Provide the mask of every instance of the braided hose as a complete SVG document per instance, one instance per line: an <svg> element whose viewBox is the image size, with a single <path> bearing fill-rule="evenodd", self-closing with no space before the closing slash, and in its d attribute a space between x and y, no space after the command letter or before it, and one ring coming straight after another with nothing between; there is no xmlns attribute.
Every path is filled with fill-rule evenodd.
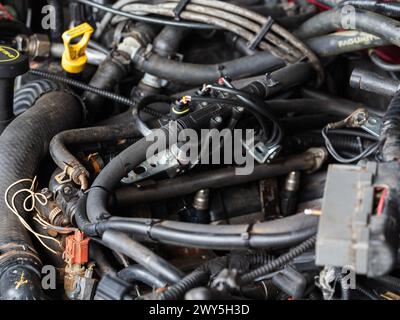
<svg viewBox="0 0 400 320"><path fill-rule="evenodd" d="M52 80L61 82L81 90L88 91L96 94L103 97L128 106L131 107L135 107L135 102L123 96L89 85L79 81L61 76L53 73L35 69L30 69L29 73L36 76ZM143 107L143 111L155 117L160 117L163 115L152 109L147 107Z"/></svg>

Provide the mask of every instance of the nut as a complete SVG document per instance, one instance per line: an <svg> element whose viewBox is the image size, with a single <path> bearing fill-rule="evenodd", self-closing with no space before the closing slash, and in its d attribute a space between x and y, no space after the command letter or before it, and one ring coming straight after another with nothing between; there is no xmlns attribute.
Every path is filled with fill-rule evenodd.
<svg viewBox="0 0 400 320"><path fill-rule="evenodd" d="M29 37L29 41L28 52L32 59L43 58L48 58L50 55L50 50L51 44L46 34L33 34L33 35Z"/></svg>

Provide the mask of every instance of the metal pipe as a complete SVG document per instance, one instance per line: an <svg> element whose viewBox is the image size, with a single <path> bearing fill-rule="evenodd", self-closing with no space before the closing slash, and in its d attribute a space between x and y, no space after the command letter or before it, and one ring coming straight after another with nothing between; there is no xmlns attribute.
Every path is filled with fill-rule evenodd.
<svg viewBox="0 0 400 320"><path fill-rule="evenodd" d="M387 96L393 96L400 88L400 82L397 80L383 76L371 71L357 68L353 70L350 79L350 86L354 88L376 93Z"/></svg>
<svg viewBox="0 0 400 320"><path fill-rule="evenodd" d="M105 53L100 51L89 48L86 49L86 54L88 58L88 62L86 63L93 65L98 65L102 62L104 61L107 56ZM51 46L50 51L52 56L57 58L61 58L65 49L63 44L59 43L52 43Z"/></svg>

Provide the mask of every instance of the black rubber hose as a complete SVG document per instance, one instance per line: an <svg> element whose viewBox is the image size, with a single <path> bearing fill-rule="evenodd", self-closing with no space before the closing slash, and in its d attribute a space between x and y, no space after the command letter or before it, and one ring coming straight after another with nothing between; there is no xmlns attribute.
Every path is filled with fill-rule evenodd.
<svg viewBox="0 0 400 320"><path fill-rule="evenodd" d="M98 223L91 223L87 217L86 208L87 195L85 194L79 198L75 215L75 219L79 229L89 236L95 237L111 229L130 233L141 237L145 240L151 241L155 240L180 246L215 249L224 249L263 248L275 249L289 247L306 239L315 233L318 220L316 216L307 216L302 213L285 218L277 220L249 225L203 225L173 221L163 221L150 219L136 218L121 218L117 217ZM243 237L244 233L248 235L248 239Z"/></svg>
<svg viewBox="0 0 400 320"><path fill-rule="evenodd" d="M157 143L157 152L161 152L163 148L169 148L169 140L187 128L198 130L209 126L210 115L217 116L226 117L228 113L226 109L218 105L208 105L203 108L196 110L174 122L170 122L168 125L157 130L153 130L151 134L143 138L120 153L102 170L93 183L87 202L87 206L90 222L96 222L109 217L110 215L107 210L108 193L107 190L111 192L115 190L121 179L127 175L132 170L146 160L147 152L153 148L156 140L162 138L164 143Z"/></svg>
<svg viewBox="0 0 400 320"><path fill-rule="evenodd" d="M53 8L55 16L55 28L50 28L49 30L50 34L50 38L53 42L57 43L62 41L61 37L63 32L64 32L64 8L63 1L61 0L47 0L47 3Z"/></svg>
<svg viewBox="0 0 400 320"><path fill-rule="evenodd" d="M400 91L397 91L391 100L382 121L383 121L383 125L381 133L381 139L384 143L382 149L382 156L384 161L395 161L400 159Z"/></svg>
<svg viewBox="0 0 400 320"><path fill-rule="evenodd" d="M228 186L233 186L271 177L287 174L292 171L306 171L313 167L315 158L311 153L306 152L300 155L287 157L286 159L267 164L255 165L253 172L248 175L237 175L234 168L224 168L206 172L192 173L172 179L161 180L154 185L146 188L140 188L129 186L118 189L115 192L112 200L114 205L118 207L124 207L131 206L136 204L163 200L190 194L202 189L209 188L222 188Z"/></svg>
<svg viewBox="0 0 400 320"><path fill-rule="evenodd" d="M390 97L394 96L399 89L400 85L400 81L392 78L388 76L383 76L374 72L364 69L358 68L354 68L351 74L350 81L350 86L357 89L375 93L381 95Z"/></svg>
<svg viewBox="0 0 400 320"><path fill-rule="evenodd" d="M95 271L100 275L98 276L102 276L106 274L115 274L116 270L112 265L108 259L104 252L104 247L97 242L93 240L90 244L89 249L89 256L91 260L95 262L96 266Z"/></svg>
<svg viewBox="0 0 400 320"><path fill-rule="evenodd" d="M86 190L88 186L89 173L77 158L68 150L68 146L89 143L96 143L114 141L121 139L135 137L141 134L133 124L122 124L124 125L105 126L82 128L64 131L54 136L50 143L50 153L53 160L61 170L66 170L67 174L71 177L76 184L81 185L82 189Z"/></svg>
<svg viewBox="0 0 400 320"><path fill-rule="evenodd" d="M95 237L99 235L98 231L97 230L97 225L90 222L87 216L86 209L87 198L87 194L82 194L77 202L75 214L74 216L76 224L80 230L86 234L88 236Z"/></svg>
<svg viewBox="0 0 400 320"><path fill-rule="evenodd" d="M376 12L387 16L394 17L400 17L400 4L394 1L394 2L389 3L376 1L377 0L346 0L342 2L341 1L340 6L344 6L346 5L353 6L358 8Z"/></svg>
<svg viewBox="0 0 400 320"><path fill-rule="evenodd" d="M119 271L117 274L118 277L130 283L135 282L141 282L153 288L154 289L166 287L167 283L158 277L155 276L143 267L139 265L131 265Z"/></svg>
<svg viewBox="0 0 400 320"><path fill-rule="evenodd" d="M114 91L115 87L128 75L131 70L130 57L126 52L116 50L111 52L103 62L99 66L89 83L89 85L106 91ZM89 113L93 116L94 120L105 119L109 113L110 108L104 109L104 99L102 96L90 91L84 93L83 98L89 109ZM158 28L147 24L139 23L135 27L133 34L135 35L135 39L144 47L149 43L151 43L155 35Z"/></svg>
<svg viewBox="0 0 400 320"><path fill-rule="evenodd" d="M295 32L296 36L303 39L310 38L329 33L339 29L354 29L372 34L382 39L384 39L397 46L400 46L400 36L398 32L398 21L369 11L355 8L348 13L348 16L344 15L342 9L338 9L325 11L311 18L301 25ZM346 25L347 21L350 25Z"/></svg>
<svg viewBox="0 0 400 320"><path fill-rule="evenodd" d="M304 40L308 47L311 49L321 57L328 57L350 52L387 45L391 42L371 34L359 31L353 30L351 31L342 31L333 33ZM251 55L258 54L258 51L249 51L246 40L238 37L235 41L236 48L245 55Z"/></svg>
<svg viewBox="0 0 400 320"><path fill-rule="evenodd" d="M179 282L184 275L181 271L169 263L169 262L157 255L152 251L122 232L111 230L104 232L102 238L103 244L113 250L121 253L134 260L155 276L164 280L171 284Z"/></svg>
<svg viewBox="0 0 400 320"><path fill-rule="evenodd" d="M118 155L102 170L93 183L90 190L87 202L87 209L90 222L96 222L109 217L110 215L107 210L107 200L109 192L115 189L120 182L121 179L142 162L146 160L146 151L154 144L154 140L150 137L147 139L143 138L123 151Z"/></svg>
<svg viewBox="0 0 400 320"><path fill-rule="evenodd" d="M20 115L33 105L41 96L49 92L54 91L61 91L65 88L57 82L55 82L48 80L44 79L42 80L38 80L30 81L17 90L14 95L14 100L13 111L15 116Z"/></svg>
<svg viewBox="0 0 400 320"><path fill-rule="evenodd" d="M230 250L248 248L258 248L275 250L292 246L301 242L313 235L316 231L317 219L300 213L286 218L273 221L258 223L251 225L204 225L174 221L138 218L110 218L109 220L97 223L94 228L97 233L101 234L110 229L119 231L138 236L147 241L156 241L167 244L179 246L219 250ZM246 238L242 237L246 233Z"/></svg>
<svg viewBox="0 0 400 320"><path fill-rule="evenodd" d="M266 99L278 94L286 91L298 85L303 84L312 79L313 69L309 63L296 63L284 67L268 74L267 76L260 77L256 79L248 85L240 89L250 95L254 95L258 98Z"/></svg>
<svg viewBox="0 0 400 320"><path fill-rule="evenodd" d="M152 46L152 50L161 56L171 58L171 55L174 55L179 49L179 47L184 38L190 33L190 29L186 29L177 27L169 26L165 26L162 30L154 39Z"/></svg>
<svg viewBox="0 0 400 320"><path fill-rule="evenodd" d="M195 247L217 249L260 248L268 248L273 249L291 246L302 241L315 233L318 218L301 214L295 215L284 219L263 223L258 223L254 225L231 225L217 226L209 225L205 226L189 223L184 223L173 221L163 221L147 219L133 218L120 218L116 217L99 223L91 223L86 215L86 194L80 198L75 215L75 219L79 228L85 233L90 236L96 236L103 233L107 230L112 229L134 234L150 241L154 240L181 246ZM100 191L98 195L101 202L103 197L109 193L102 187L98 186L92 187L91 192L95 190ZM94 211L94 217L107 218L109 215L108 211L100 210L100 215ZM244 238L242 234L249 234L248 238Z"/></svg>
<svg viewBox="0 0 400 320"><path fill-rule="evenodd" d="M223 63L210 65L204 64L204 65L189 63L184 63L166 58L153 53L147 54L144 50L141 54L137 54L134 59L135 67L142 71L156 76L163 79L167 79L173 82L178 82L187 85L197 85L210 82L214 82L219 78L223 76L227 76L232 79L235 79L262 73L284 65L283 61L268 52L261 52L257 54L240 58Z"/></svg>
<svg viewBox="0 0 400 320"><path fill-rule="evenodd" d="M82 119L82 107L80 102L73 96L67 93L55 91L44 95L36 101L35 105L14 120L7 128L0 137L0 159L1 163L0 174L0 194L4 195L8 187L19 179L32 178L36 173L41 160L47 153L50 140L54 135L63 130L78 126ZM29 235L18 219L7 207L3 198L0 198L0 249L2 253L0 267L0 280L1 286L0 297L6 299L40 299L39 290L34 286L22 286L20 290L15 290L15 282L3 275L8 274L15 268L17 275L20 276L22 270L26 279L35 284L38 280L40 290L40 267L31 260L37 258L36 253L30 249L32 247ZM22 212L22 199L16 198L16 207Z"/></svg>
<svg viewBox="0 0 400 320"><path fill-rule="evenodd" d="M147 125L142 119L140 114L143 109L151 109L147 107L147 106L153 103L161 103L159 102L171 103L175 100L174 99L168 96L155 94L153 95L148 95L139 100L135 108L132 109L132 121L135 125L135 126L142 136L146 136L151 133L151 130Z"/></svg>
<svg viewBox="0 0 400 320"><path fill-rule="evenodd" d="M130 60L118 51L113 51L98 67L95 73L91 79L89 85L105 91L114 91L116 85L127 76L130 69ZM96 120L103 118L112 111L108 106L107 110L102 107L104 103L104 97L94 92L87 91L83 94L83 98L88 108L89 114Z"/></svg>
<svg viewBox="0 0 400 320"><path fill-rule="evenodd" d="M214 82L222 76L226 76L232 79L237 79L267 72L276 69L285 65L284 61L265 51L258 52L254 54L218 64L206 64L202 65L175 61L146 51L141 51L134 57L135 67L142 71L170 81L182 83L188 85L201 85L199 84ZM362 32L345 32L308 39L305 43L319 56L333 56L344 53L380 46L386 43L385 38L382 39Z"/></svg>
<svg viewBox="0 0 400 320"><path fill-rule="evenodd" d="M263 266L241 276L240 281L241 285L249 283L256 279L268 274L283 266L298 256L315 246L316 236L312 236L312 237L306 240L300 244L293 248L287 253L283 254L273 261Z"/></svg>

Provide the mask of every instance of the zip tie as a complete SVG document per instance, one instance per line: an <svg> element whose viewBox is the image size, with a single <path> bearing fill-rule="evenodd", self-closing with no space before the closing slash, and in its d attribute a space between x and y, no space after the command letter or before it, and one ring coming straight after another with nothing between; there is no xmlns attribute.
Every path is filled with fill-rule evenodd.
<svg viewBox="0 0 400 320"><path fill-rule="evenodd" d="M180 20L180 16L182 12L186 7L190 1L191 0L180 0L174 9L173 8L174 18L176 20Z"/></svg>
<svg viewBox="0 0 400 320"><path fill-rule="evenodd" d="M274 22L274 20L269 16L266 21L263 25L258 33L251 41L252 42L248 43L248 48L254 51L261 42L266 35L270 30Z"/></svg>

